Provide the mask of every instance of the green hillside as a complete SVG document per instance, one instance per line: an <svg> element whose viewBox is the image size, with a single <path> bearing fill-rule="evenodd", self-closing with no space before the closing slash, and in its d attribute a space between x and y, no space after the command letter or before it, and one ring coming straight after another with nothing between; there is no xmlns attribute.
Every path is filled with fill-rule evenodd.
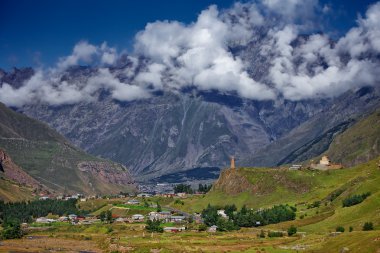
<svg viewBox="0 0 380 253"><path fill-rule="evenodd" d="M356 123L341 134L336 136L326 152L330 157L334 161L342 163L347 166L350 166L368 161L376 157L380 154L380 109L368 116L363 118Z"/></svg>
<svg viewBox="0 0 380 253"><path fill-rule="evenodd" d="M20 185L12 181L2 178L0 178L0 200L7 202L13 202L33 199L35 197L34 194L33 189L30 187Z"/></svg>
<svg viewBox="0 0 380 253"><path fill-rule="evenodd" d="M89 194L104 193L102 194L115 193L122 191L129 191L133 188L132 179L127 169L118 164L91 156L72 145L59 134L46 125L19 113L13 111L0 103L0 147L4 149L11 157L14 162L30 175L54 191L64 193L72 193L76 192ZM101 178L99 175L100 170L103 172ZM80 164L84 165L80 168Z"/></svg>

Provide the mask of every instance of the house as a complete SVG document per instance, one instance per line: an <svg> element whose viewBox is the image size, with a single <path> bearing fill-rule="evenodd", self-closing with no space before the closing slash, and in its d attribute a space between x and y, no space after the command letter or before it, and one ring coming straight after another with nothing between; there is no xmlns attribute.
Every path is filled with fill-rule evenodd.
<svg viewBox="0 0 380 253"><path fill-rule="evenodd" d="M151 212L147 215L149 216L149 220L153 220L151 221L155 220L158 220L159 219L159 215L158 212Z"/></svg>
<svg viewBox="0 0 380 253"><path fill-rule="evenodd" d="M59 217L58 221L63 222L69 221L69 218L66 216L62 216L60 217Z"/></svg>
<svg viewBox="0 0 380 253"><path fill-rule="evenodd" d="M152 194L146 193L141 193L136 196L138 197L146 197L147 198L152 197Z"/></svg>
<svg viewBox="0 0 380 253"><path fill-rule="evenodd" d="M45 217L41 217L36 219L36 223L49 223L56 222L56 220L54 219L49 219Z"/></svg>
<svg viewBox="0 0 380 253"><path fill-rule="evenodd" d="M185 230L186 229L183 225L182 227L164 227L164 232L181 232Z"/></svg>
<svg viewBox="0 0 380 253"><path fill-rule="evenodd" d="M169 221L172 222L177 222L179 223L184 221L186 217L184 216L170 216Z"/></svg>
<svg viewBox="0 0 380 253"><path fill-rule="evenodd" d="M128 199L127 204L134 205L139 205L140 203L140 201L133 199L130 200L129 201Z"/></svg>
<svg viewBox="0 0 380 253"><path fill-rule="evenodd" d="M322 157L319 163L319 164L329 166L330 165L330 161L327 155L326 155L322 156Z"/></svg>
<svg viewBox="0 0 380 253"><path fill-rule="evenodd" d="M186 197L186 193L184 192L179 192L181 193L177 193L177 196L182 198Z"/></svg>
<svg viewBox="0 0 380 253"><path fill-rule="evenodd" d="M214 226L209 227L207 231L210 232L216 232L218 227L216 225L212 225Z"/></svg>
<svg viewBox="0 0 380 253"><path fill-rule="evenodd" d="M68 215L69 220L77 220L78 216L74 214L69 214L71 215Z"/></svg>
<svg viewBox="0 0 380 253"><path fill-rule="evenodd" d="M228 219L228 217L226 213L225 214L225 210L217 210L217 214L221 216L223 218Z"/></svg>
<svg viewBox="0 0 380 253"><path fill-rule="evenodd" d="M159 218L160 220L165 219L169 219L171 216L171 212L167 211L162 211L158 213Z"/></svg>
<svg viewBox="0 0 380 253"><path fill-rule="evenodd" d="M290 168L289 166L289 170L298 170L302 168L302 165L298 164L293 164Z"/></svg>
<svg viewBox="0 0 380 253"><path fill-rule="evenodd" d="M132 220L137 221L143 221L145 217L143 216L145 215L139 214L135 214L133 215L132 216Z"/></svg>
<svg viewBox="0 0 380 253"><path fill-rule="evenodd" d="M125 220L126 219L120 217L116 219L115 222L124 222Z"/></svg>
<svg viewBox="0 0 380 253"><path fill-rule="evenodd" d="M45 217L40 217L36 219L36 223L49 223L48 219Z"/></svg>

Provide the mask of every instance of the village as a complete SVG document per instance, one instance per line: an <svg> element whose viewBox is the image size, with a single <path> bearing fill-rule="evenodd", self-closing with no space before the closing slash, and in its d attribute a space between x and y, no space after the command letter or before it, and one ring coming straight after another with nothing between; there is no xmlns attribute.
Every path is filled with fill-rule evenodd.
<svg viewBox="0 0 380 253"><path fill-rule="evenodd" d="M140 186L138 190L150 190L150 192L130 193L129 194L123 193L106 196L85 196L79 193L70 195L48 196L41 196L38 200L47 200L51 199L62 200L75 200L79 205L93 201L108 201L112 203L112 206L102 212L85 214L68 214L64 216L57 217L53 215L49 217L39 217L35 219L34 223L37 227L42 224L64 223L68 223L72 225L89 225L99 223L117 223L121 224L134 223L144 224L148 221L159 221L163 224L167 224L163 228L163 232L180 232L184 231L189 227L189 223L202 224L203 222L200 213L194 213L190 214L167 206L161 207L158 200L167 199L176 203L182 203L181 199L185 199L192 196L198 196L203 195L207 192L203 189L211 189L207 185L199 187L198 191L193 191L189 185L180 184L176 185L172 185L164 183L158 183L155 187ZM323 155L318 163L311 162L309 166L304 166L300 164L293 164L287 169L292 170L310 169L313 170L319 170L342 169L342 164L333 164L330 160L327 155ZM228 220L225 210L221 209L217 211L218 216ZM235 157L231 156L230 170L236 171L235 162ZM214 225L207 228L208 232L216 232L218 227ZM25 222L24 227L29 226Z"/></svg>

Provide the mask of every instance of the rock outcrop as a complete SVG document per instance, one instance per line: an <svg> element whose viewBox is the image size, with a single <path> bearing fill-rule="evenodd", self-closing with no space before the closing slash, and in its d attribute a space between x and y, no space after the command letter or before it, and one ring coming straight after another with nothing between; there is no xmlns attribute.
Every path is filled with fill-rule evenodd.
<svg viewBox="0 0 380 253"><path fill-rule="evenodd" d="M32 187L36 189L41 189L46 188L46 187L42 185L35 179L29 175L13 162L9 155L2 149L0 149L0 168L2 171L5 178L11 180L20 184L23 185Z"/></svg>

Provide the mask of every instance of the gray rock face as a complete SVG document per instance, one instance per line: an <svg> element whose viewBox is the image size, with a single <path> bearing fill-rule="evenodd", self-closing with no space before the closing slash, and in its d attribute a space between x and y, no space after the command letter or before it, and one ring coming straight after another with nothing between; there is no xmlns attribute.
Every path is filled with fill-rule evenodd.
<svg viewBox="0 0 380 253"><path fill-rule="evenodd" d="M144 100L125 103L117 102L106 96L95 102L53 107L39 104L30 106L24 106L23 111L27 114L46 122L70 139L74 143L90 153L122 163L133 173L138 180L148 180L170 173L188 170L197 167L223 167L228 166L230 156L246 157L255 153L264 146L275 140L314 115L323 110L326 104L316 101L291 102L287 101L265 102L256 102L210 92L196 95L167 93Z"/></svg>

